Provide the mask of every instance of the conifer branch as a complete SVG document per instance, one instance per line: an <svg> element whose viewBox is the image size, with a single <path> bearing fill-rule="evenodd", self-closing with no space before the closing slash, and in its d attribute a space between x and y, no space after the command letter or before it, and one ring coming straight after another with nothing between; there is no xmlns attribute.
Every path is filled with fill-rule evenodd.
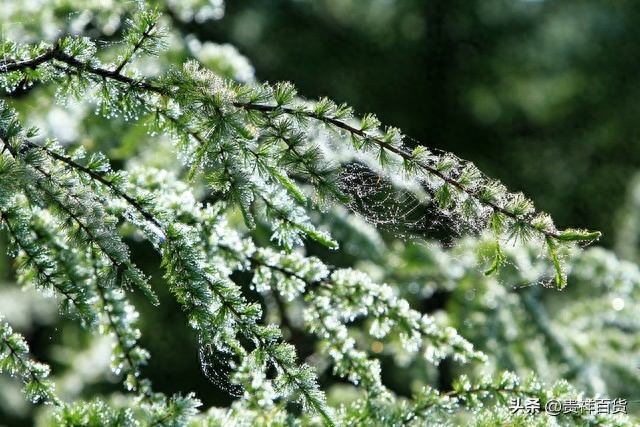
<svg viewBox="0 0 640 427"><path fill-rule="evenodd" d="M142 217L160 229L164 228L157 218L144 208L140 203L123 191L114 185L113 182L106 178L101 174L91 169L72 160L70 157L59 154L54 151L25 139L23 141L26 146L32 149L40 150L50 157L63 163L81 173L85 174L95 181L99 182L111 191L115 195L123 199L142 215Z"/></svg>
<svg viewBox="0 0 640 427"><path fill-rule="evenodd" d="M264 113L283 113L293 116L304 116L324 123L345 131L350 134L374 143L384 150L396 154L409 163L415 165L428 174L436 177L472 198L482 205L487 206L494 212L504 215L532 232L538 232L547 238L551 238L557 241L568 241L593 240L599 237L599 233L580 233L570 236L566 233L560 233L556 229L533 224L534 213L519 214L485 198L478 191L464 185L460 182L444 173L435 166L421 160L401 146L393 144L363 130L350 125L344 121L316 112L303 109L295 109L280 105L269 105L250 102L231 101L234 107L248 111L256 111ZM80 61L71 55L66 54L62 49L60 40L55 46L36 58L20 62L0 61L0 69L6 72L17 71L27 68L35 68L53 59L63 62L78 71L85 71L105 79L112 79L138 89L163 95L167 95L166 89L143 80L136 80L121 74L122 67L118 67L114 70L109 70ZM290 150L305 164L305 159L296 150L284 135L279 135L289 146ZM192 130L187 132L203 146L207 146L205 140ZM271 119L267 117L267 121L272 129L278 133L278 129L273 123ZM467 162L449 153L445 154L463 164ZM169 119L175 122L175 118L165 115ZM315 179L323 179L316 175ZM553 253L555 248L549 248Z"/></svg>
<svg viewBox="0 0 640 427"><path fill-rule="evenodd" d="M439 171L435 166L427 164L419 160L411 153L403 148L394 145L340 120L310 111L294 109L288 107L259 104L248 102L233 102L234 106L241 109L266 113L279 112L294 116L302 115L336 127L359 137L373 142L381 148L399 156L408 162L414 163L428 174L435 176L476 200L480 203L489 207L494 211L504 215L518 222L522 222L533 231L539 231L545 236L561 240L561 234L556 231L541 229L531 224L532 214L526 215L518 215L490 201L485 200L475 191L466 187L456 180ZM105 79L112 79L132 87L159 94L166 94L165 90L143 80L137 80L120 74L121 69L109 70L82 62L62 51L59 41L54 47L33 60L4 64L0 60L0 70L14 71L26 68L34 68L52 59L56 59L79 71L85 71ZM294 154L305 164L305 159L296 150L290 140L283 135L278 135L287 143ZM205 146L206 142L197 132L187 130L188 134L195 138L201 146ZM274 131L279 131L270 118L267 122ZM177 123L175 118L162 112L167 119ZM316 179L323 180L322 176L315 176ZM459 162L466 162L461 159L455 157ZM593 235L588 240L593 240ZM449 153L445 154L453 156Z"/></svg>
<svg viewBox="0 0 640 427"><path fill-rule="evenodd" d="M313 162L299 151L297 146L298 144L294 142L291 136L287 135L286 128L285 126L279 127L270 116L266 116L267 123L273 134L267 137L283 141L287 146L289 151L299 163L304 166L303 172L310 177L310 183L317 185L327 184L326 179L327 179L326 175L320 174L316 169ZM346 200L346 196L341 193L336 193L334 194L338 200ZM281 161L285 159L282 157Z"/></svg>
<svg viewBox="0 0 640 427"><path fill-rule="evenodd" d="M133 47L126 54L122 59L120 63L113 72L116 74L120 74L122 70L129 62L142 48L144 44L148 41L151 36L153 32L157 30L157 23L155 20L150 23L145 25L145 28L139 39Z"/></svg>
<svg viewBox="0 0 640 427"><path fill-rule="evenodd" d="M208 283L208 287L215 293L218 299L233 316L238 324L242 325L242 329L246 331L252 331L250 337L258 343L260 347L266 350L274 362L283 373L297 383L298 389L309 403L323 416L329 425L332 425L331 417L325 409L315 404L314 400L286 365L271 348L271 344L267 343L258 332L253 329L253 324L245 321L243 316L214 285L208 276L202 275L203 279ZM80 165L69 158L58 154L44 147L40 147L28 141L27 145L32 149L40 149L48 155L83 173L88 175L95 180L106 186L117 195L124 199L147 219L163 231L161 223L151 214L147 211L134 199L118 189L110 182L100 174ZM76 215L69 211L63 204L62 209L87 233L91 241L95 241L95 237ZM123 348L127 361L132 368L136 366L126 348ZM16 151L7 143L4 143L11 153L17 155ZM37 170L47 176L47 172L37 167ZM117 338L121 342L118 331L114 329ZM110 324L115 325L108 312ZM114 265L118 265L113 258L109 258ZM104 294L100 296L104 299Z"/></svg>
<svg viewBox="0 0 640 427"><path fill-rule="evenodd" d="M149 213L140 206L134 199L123 192L117 189L106 179L100 174L78 164L69 158L60 155L45 148L41 148L44 152L57 160L61 161L79 171L88 175L92 178L111 189L116 194L124 199L129 203L146 218L162 229L161 224ZM244 322L241 314L235 309L234 305L226 302L225 298L210 281L209 277L203 276L203 279L209 283L208 287L216 293L219 300L225 305L226 309L232 313L239 324L244 324L242 330L251 330L251 324ZM335 286L330 280L322 279L316 284L320 286L327 286L330 294L333 288L338 289L341 287ZM253 339L260 343L260 347L265 349L269 348L268 343L264 342L259 334L253 333ZM274 360L286 374L292 378L295 378L276 357ZM305 277L298 276L291 272L283 268L278 268L279 271L297 278L306 281ZM273 267L261 262L257 257L248 257L252 263L259 264L268 268ZM467 347L456 348L454 344L454 352L465 352L469 350ZM357 306L359 303L352 299L350 295L346 295L346 300ZM352 369L355 366L350 357L346 357L345 359L350 365ZM396 310L395 314L389 313L389 317L396 317L403 318ZM406 321L403 327L413 328L413 326ZM30 143L31 148L39 148L34 144ZM221 249L228 250L231 249L220 245ZM452 344L446 341L442 343L448 345ZM129 359L130 365L133 366L133 362ZM327 325L323 323L321 315L321 324ZM354 372L351 368L346 370ZM360 378L364 380L365 376ZM196 137L199 137L196 132ZM265 202L270 202L265 199Z"/></svg>
<svg viewBox="0 0 640 427"><path fill-rule="evenodd" d="M70 68L59 67L59 70L63 72L73 71L77 73L87 72L103 79L110 79L126 85L130 87L159 94L162 93L161 89L143 80L137 80L121 74L122 68L118 67L113 70L106 69L101 67L92 65L91 62L84 62L71 55L65 53L62 46L64 41L59 40L56 44L49 48L43 53L36 57L29 60L17 61L10 59L4 59L0 60L0 74L6 74L14 72L21 72L27 69L36 69L54 61L58 61ZM53 64L54 68L60 65Z"/></svg>
<svg viewBox="0 0 640 427"><path fill-rule="evenodd" d="M516 221L523 221L533 230L541 232L544 235L556 239L560 239L560 233L553 231L545 230L541 230L529 223L533 215L518 215L492 202L483 200L477 192L466 187L456 180L447 176L435 167L418 160L413 154L402 148L391 144L362 130L334 118L318 114L312 111L300 110L281 106L277 106L258 104L247 102L234 102L234 106L247 110L251 110L263 112L282 112L294 116L302 115L325 123L346 131L349 133L374 142L381 148L398 155L406 161L414 163L429 174L437 177L473 198L482 204L490 207L493 211L498 212ZM462 160L456 157L457 161L466 162ZM453 156L450 153L445 154Z"/></svg>
<svg viewBox="0 0 640 427"><path fill-rule="evenodd" d="M273 342L268 342L259 331L257 325L247 320L245 315L241 313L236 306L240 301L230 301L228 297L220 291L216 285L208 275L198 270L199 279L207 284L207 288L215 295L217 299L227 312L231 313L235 321L240 327L239 329L252 341L267 354L274 365L286 377L295 384L297 391L301 393L305 400L324 420L326 424L332 426L335 424L333 419L324 406L317 402L317 397L311 395L306 386L302 384L296 374L292 371L289 363L281 358L280 354L277 352ZM178 247L172 247L172 233L168 233L166 244L168 251L177 251ZM172 272L170 267L166 266L169 274L178 276L180 273L176 271ZM178 258L183 258L178 252L176 254ZM185 270L182 275L189 274ZM202 325L204 330L208 325ZM191 275L197 272L191 271ZM190 311L194 309L186 307Z"/></svg>
<svg viewBox="0 0 640 427"><path fill-rule="evenodd" d="M99 260L93 250L89 248L90 255L93 271L95 286L96 291L102 306L101 311L106 314L109 329L114 333L117 345L120 349L119 353L114 352L114 359L121 359L123 354L128 367L123 368L125 372L129 371L127 377L127 382L130 382L131 390L139 393L147 399L151 398L152 392L148 383L140 378L140 365L146 364L146 352L140 349L138 339L135 333L122 328L122 322L128 316L123 301L120 301L111 293L105 288L104 284L100 283L100 274L98 270L98 266ZM138 349L138 358L132 354ZM120 369L117 365L116 370Z"/></svg>
<svg viewBox="0 0 640 427"><path fill-rule="evenodd" d="M547 412L545 406L548 400L563 401L575 400L576 394L582 400L582 395L575 392L566 381L561 380L552 386L549 391L545 390L536 375L532 374L521 384L519 379L511 372L503 372L494 379L484 377L477 384L472 384L467 377L463 376L456 381L454 390L439 392L428 387L419 394L408 413L403 419L402 425L408 426L413 425L412 421L422 418L429 419L433 409L441 406L446 412L461 406L471 410L484 406L480 400L496 398L501 406L506 409L507 395L516 398L530 398L539 403L539 410L543 415ZM575 421L592 423L592 415L587 411L564 412L562 415ZM554 418L560 415L556 412L548 414ZM518 415L510 409L509 415Z"/></svg>
<svg viewBox="0 0 640 427"><path fill-rule="evenodd" d="M91 311L86 301L87 296L82 293L64 286L59 281L59 274L56 268L53 272L49 272L52 266L49 260L41 260L39 255L33 247L31 242L24 241L21 237L21 233L17 232L11 224L11 220L8 214L4 212L0 212L0 221L5 224L8 234L12 238L16 245L27 257L27 261L37 272L37 274L42 276L42 279L38 280L39 284L43 287L49 285L54 287L57 292L73 303L80 315L84 318L89 318L89 323L92 324L97 316L95 312ZM87 312L91 313L87 317ZM48 248L43 248L48 251Z"/></svg>
<svg viewBox="0 0 640 427"><path fill-rule="evenodd" d="M453 405L459 405L461 401L467 400L471 397L476 398L489 398L496 395L504 395L523 396L535 398L539 397L539 392L527 390L519 390L509 386L498 387L476 386L465 390L451 390L447 392L440 393L436 392L437 399L431 399L424 402L417 402L406 417L402 425L411 426L412 422L423 414L427 418L431 410L441 405L448 409Z"/></svg>
<svg viewBox="0 0 640 427"><path fill-rule="evenodd" d="M104 79L111 79L134 88L157 93L161 93L159 88L142 80L137 80L121 74L119 69L110 70L99 67L80 61L73 56L68 54L63 51L59 42L43 56L48 55L47 59L55 59L69 66L78 72L88 72ZM0 69L3 67L0 64Z"/></svg>
<svg viewBox="0 0 640 427"><path fill-rule="evenodd" d="M231 101L234 107L248 111L256 111L264 113L283 113L293 116L302 116L319 121L345 131L364 140L372 142L379 146L381 150L393 153L401 157L404 161L414 165L429 175L437 177L447 184L464 193L482 205L489 207L493 212L503 215L514 221L516 228L520 228L522 233L539 233L546 238L561 242L586 240L591 241L600 237L598 232L560 232L542 220L537 224L533 224L536 219L534 212L519 214L483 197L478 190L470 188L439 170L437 166L429 164L415 156L401 146L395 145L363 130L350 125L344 121L306 109L296 109L280 105L271 105L248 102ZM163 95L168 95L167 89L142 80L138 80L122 75L119 70L109 70L83 62L70 55L66 54L61 48L60 41L55 46L36 58L18 63L8 61L0 62L0 68L13 71L28 68L35 68L52 59L63 62L77 71L88 72L104 79L112 79L137 89ZM207 146L205 140L194 131L187 132L203 146ZM305 159L287 142L293 153L305 164ZM445 154L464 165L469 163L449 153ZM552 243L549 248L552 257L556 254L556 246ZM266 118L271 128L277 130L270 118ZM163 114L167 118L175 122L176 118ZM325 177L314 177L321 182ZM563 278L558 277L559 285ZM557 265L558 273L561 267Z"/></svg>
<svg viewBox="0 0 640 427"><path fill-rule="evenodd" d="M49 366L43 364L30 359L25 360L24 355L28 354L29 350L28 346L21 335L13 332L12 328L5 322L2 322L2 318L0 315L0 372L7 370L12 377L17 374L22 377L25 387L24 389L29 398L35 401L42 399L46 403L50 403L58 407L64 407L64 402L54 393L54 386L50 381L46 380L50 370Z"/></svg>
<svg viewBox="0 0 640 427"><path fill-rule="evenodd" d="M78 213L71 210L72 209L59 199L42 179L36 179L35 183L42 192L47 195L52 202L71 219L76 223L79 228L87 235L89 241L93 242L110 261L115 266L119 266L123 263L112 254L110 250L103 245L89 226L82 221ZM41 166L34 162L30 166L44 177L47 183L53 184L56 181L49 171L44 170ZM0 140L16 161L18 158L18 153L10 144L3 135L0 135ZM63 191L66 191L69 198L75 201L76 207L78 210L82 203L78 198L78 195L65 188L59 188Z"/></svg>
<svg viewBox="0 0 640 427"><path fill-rule="evenodd" d="M134 199L126 193L118 189L109 181L100 174L90 169L75 162L68 157L60 155L45 147L39 146L26 140L25 143L29 148L42 150L44 153L85 174L109 188L113 193L125 200L145 218L162 230L162 225L154 216L147 211ZM130 367L135 368L135 365L128 350L122 346L122 340L110 313L107 310L107 314L111 328L115 333L117 339L121 344L126 359ZM267 264L252 256L248 258L252 263L266 267L275 269L286 274L306 281L306 278L297 275L293 272L286 269ZM242 317L232 304L225 303L225 307L232 313L238 322L242 322ZM286 366L276 358L274 360L285 373L291 378L295 378L288 370ZM254 334L252 338L259 342L261 347L265 349L269 347L266 342L264 342L259 334ZM223 295L215 290L213 284L209 282L209 288L217 292L218 299L224 303L225 300ZM106 306L105 296L98 284L97 287L101 298ZM319 284L324 283L325 286L332 286L330 281L321 280ZM223 245L219 245L221 249L231 252L232 249ZM273 208L274 207L267 198L263 198L264 202ZM246 324L242 329L250 329L250 325ZM198 134L194 133L194 137L200 138ZM203 276L205 280L210 281L207 277ZM352 360L350 366L355 366ZM284 221L289 219L283 216ZM134 376L137 385L137 376Z"/></svg>
<svg viewBox="0 0 640 427"><path fill-rule="evenodd" d="M419 321L417 322L404 314L399 306L393 305L382 297L382 292L377 294L370 292L357 280L351 281L348 287L349 292L340 292L345 288L332 279L344 272L336 269L326 276L313 281L293 271L278 265L267 263L254 255L246 257L254 265L274 270L287 276L295 278L306 283L305 292L311 289L315 289L314 293L307 294L306 299L316 302L321 293L332 298L342 298L354 307L363 307L363 299L367 297L370 305L374 307L379 305L388 308L383 317L400 319L399 327L408 333L418 333L427 337L434 345L451 346L453 354L464 354L470 352L470 346L469 342L452 343L443 335L426 334ZM480 353L472 353L470 358L478 360L485 360L485 356ZM236 252L227 246L217 245L221 249L228 252ZM334 296L339 293L339 297Z"/></svg>

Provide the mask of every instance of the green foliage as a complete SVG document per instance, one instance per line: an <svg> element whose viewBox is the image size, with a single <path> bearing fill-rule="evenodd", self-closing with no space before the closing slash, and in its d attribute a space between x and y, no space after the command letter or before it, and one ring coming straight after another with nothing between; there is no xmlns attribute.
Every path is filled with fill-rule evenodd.
<svg viewBox="0 0 640 427"><path fill-rule="evenodd" d="M512 193L470 163L450 153L421 146L411 149L399 129L385 126L371 113L357 119L349 106L324 98L314 101L301 99L293 83L256 84L250 79L232 79L233 61L220 65L225 74L187 56L189 49L206 58L205 45L180 40L181 22L215 17L218 9L207 2L165 3L119 2L109 12L90 1L77 3L97 18L92 25L74 23L67 36L51 41L29 25L17 40L3 34L0 76L4 90L0 108L0 220L18 283L59 299L60 313L76 319L91 336L107 335L112 343L110 374L124 384L125 394L98 398L82 385L59 398L54 392L47 365L32 360L24 337L5 323L1 324L0 370L23 380L26 399L52 404L40 413L41 425L158 425L219 424L418 425L456 421L473 425L553 423L564 425L634 424L629 416L581 414L556 418L513 413L509 399L583 399L577 387L602 393L580 372L587 362L576 356L578 343L565 343L554 329L568 324L570 319L550 319L543 302L531 291L508 293L503 283L553 283L562 290L570 270L576 244L598 240L600 233L576 229L560 230L521 193ZM158 391L144 370L154 359L143 343L141 312L157 311L167 293L197 338L203 371L218 386L239 398L229 407L199 412L202 403L191 390ZM336 225L343 206L397 223L413 214L418 225L433 212L450 221L451 229L479 236L470 243L461 242L448 253L437 247L419 249L396 239L386 261L373 248L386 244L377 232L348 213L342 225ZM510 327L545 338L544 345L559 350L560 360L541 356L532 362L520 348L513 349L514 361L494 347L501 343L520 346L507 336L496 343L463 322L468 292L484 294L467 312L500 323L511 313ZM41 114L32 102L74 111L73 126L86 120L86 132L63 144L26 126ZM406 289L422 280L453 294L451 314L420 312ZM424 367L404 397L384 378L389 359L399 367ZM332 265L321 257L323 252L341 250L357 237L364 243L352 249L361 265ZM460 366L458 379L438 390L433 372L444 361ZM153 266L163 280L150 278L131 247L140 242L159 261ZM550 377L545 385L525 369L543 370L546 363L569 368L548 370L576 384ZM125 159L109 155L128 138L135 140ZM339 383L348 384L347 397L333 401ZM56 15L69 14L66 4L52 7ZM367 261L390 264L377 272ZM491 316L489 304L505 304ZM604 275L615 274L617 266L607 265ZM622 343L600 343L606 351ZM627 288L619 297L636 296ZM472 258L456 265L456 256ZM50 25L70 25L62 18ZM602 371L613 363L601 361ZM89 116L94 110L104 121Z"/></svg>
<svg viewBox="0 0 640 427"><path fill-rule="evenodd" d="M0 328L0 372L6 372L13 376L21 377L24 384L23 391L26 399L33 402L43 401L49 403L60 405L61 401L55 394L53 385L50 380L45 379L50 375L50 369L47 365L40 363L28 358L29 349L27 344L21 335L13 332L12 328L4 321Z"/></svg>

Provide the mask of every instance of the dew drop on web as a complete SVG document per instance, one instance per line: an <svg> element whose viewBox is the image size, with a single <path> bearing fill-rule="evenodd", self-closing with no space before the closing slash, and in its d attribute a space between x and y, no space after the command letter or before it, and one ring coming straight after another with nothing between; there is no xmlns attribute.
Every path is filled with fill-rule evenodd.
<svg viewBox="0 0 640 427"><path fill-rule="evenodd" d="M416 236L424 238L434 238L443 242L448 242L459 234L459 224L450 216L436 208L426 186L421 187L422 192L427 194L420 195L409 187L405 188L395 183L384 174L378 173L365 164L355 161L343 165L340 180L340 189L349 196L351 200L347 205L349 209L376 227L392 233L397 237L405 239L411 236Z"/></svg>
<svg viewBox="0 0 640 427"><path fill-rule="evenodd" d="M204 343L202 339L199 340L199 360L202 371L205 375L216 387L234 397L241 397L244 392L243 386L237 384L230 383L230 376L236 363L234 355L232 351L228 349L218 348L209 343Z"/></svg>

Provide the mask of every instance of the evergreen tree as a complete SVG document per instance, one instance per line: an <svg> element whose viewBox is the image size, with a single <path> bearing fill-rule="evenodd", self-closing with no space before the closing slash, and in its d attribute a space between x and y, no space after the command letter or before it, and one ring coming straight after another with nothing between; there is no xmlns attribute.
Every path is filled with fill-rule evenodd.
<svg viewBox="0 0 640 427"><path fill-rule="evenodd" d="M40 8L26 2L4 5L0 67L3 91L0 107L0 224L10 263L2 267L12 276L1 292L0 361L4 399L1 410L16 423L20 415L10 390L20 380L25 401L45 404L31 407L39 425L423 425L428 424L511 425L635 425L622 400L602 412L594 407L610 398L630 398L638 387L637 355L638 268L601 249L578 248L599 238L601 233L580 229L560 229L523 194L512 192L457 155L411 142L398 128L383 126L373 114L356 115L349 106L324 98L309 100L299 96L293 83L256 83L250 63L231 46L202 41L183 31L224 15L222 1L124 1L62 0ZM210 385L233 397L230 405L201 404L202 388L159 386L152 369L155 358L167 356L150 351L165 329L176 332L174 321L188 326L200 359L180 362L199 364ZM30 350L27 337L35 320L46 325L66 324L60 343ZM456 238L445 245L424 238L443 228ZM589 285L595 290L590 298L573 301L572 287ZM581 404L575 411L556 411L558 402ZM30 291L25 298L14 292L17 284ZM448 294L446 307L437 306L438 295ZM110 346L110 359L101 359L105 343ZM109 388L108 381L123 383L120 389Z"/></svg>

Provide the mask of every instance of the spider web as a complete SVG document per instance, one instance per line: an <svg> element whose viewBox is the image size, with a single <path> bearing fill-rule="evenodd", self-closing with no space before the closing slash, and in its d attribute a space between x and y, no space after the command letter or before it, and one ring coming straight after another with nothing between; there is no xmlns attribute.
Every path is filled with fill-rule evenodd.
<svg viewBox="0 0 640 427"><path fill-rule="evenodd" d="M436 206L428 187L419 181L395 181L383 172L378 172L361 162L353 161L342 165L340 187L351 199L347 206L352 211L376 227L390 232L399 237L404 238L411 236L417 236L425 238L434 238L447 242L460 234L460 223L447 213Z"/></svg>
<svg viewBox="0 0 640 427"><path fill-rule="evenodd" d="M239 384L233 384L230 380L230 374L233 372L236 365L234 358L234 353L230 350L222 347L218 348L211 344L203 342L203 340L200 336L199 343L199 358L201 369L204 374L216 387L234 397L242 397L245 389Z"/></svg>

